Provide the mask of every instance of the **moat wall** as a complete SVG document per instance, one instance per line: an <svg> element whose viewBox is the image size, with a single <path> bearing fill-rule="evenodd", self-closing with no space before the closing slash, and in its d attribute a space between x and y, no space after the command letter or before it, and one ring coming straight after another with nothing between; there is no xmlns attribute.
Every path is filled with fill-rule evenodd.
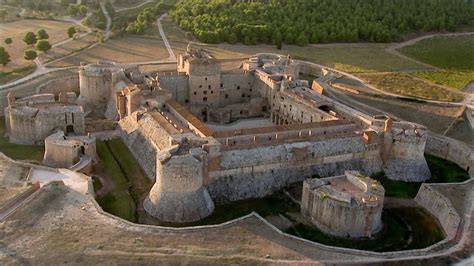
<svg viewBox="0 0 474 266"><path fill-rule="evenodd" d="M426 209L434 216L435 216L441 225L448 239L453 239L456 235L458 230L461 223L461 219L459 215L453 206L448 198L447 198L436 189L437 184L430 184L424 183L420 188L414 200Z"/></svg>
<svg viewBox="0 0 474 266"><path fill-rule="evenodd" d="M433 133L429 132L425 150L426 154L432 155L454 162L464 169L468 171L470 176L474 178L474 150L466 144L453 139L440 136Z"/></svg>

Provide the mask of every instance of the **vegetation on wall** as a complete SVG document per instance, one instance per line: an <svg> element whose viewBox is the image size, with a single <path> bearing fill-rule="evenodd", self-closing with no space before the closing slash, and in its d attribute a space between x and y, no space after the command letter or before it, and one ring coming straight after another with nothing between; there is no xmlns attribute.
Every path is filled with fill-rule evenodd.
<svg viewBox="0 0 474 266"><path fill-rule="evenodd" d="M402 34L413 32L442 31L455 31L460 24L467 23L474 18L473 1L457 0L357 0L344 1L324 0L264 0L254 1L234 0L230 1L218 0L201 0L189 1L181 0L176 3L175 9L170 13L179 26L185 30L191 32L201 41L209 43L217 43L225 41L230 43L241 42L245 44L272 43L278 46L282 43L304 45L308 43L372 41L370 42L388 42L398 40Z"/></svg>

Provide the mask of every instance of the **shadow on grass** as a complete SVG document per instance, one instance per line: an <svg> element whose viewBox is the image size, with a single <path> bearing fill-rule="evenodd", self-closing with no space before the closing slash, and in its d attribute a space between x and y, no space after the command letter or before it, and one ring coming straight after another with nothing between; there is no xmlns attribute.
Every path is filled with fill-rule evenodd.
<svg viewBox="0 0 474 266"><path fill-rule="evenodd" d="M14 144L10 143L7 137L5 137L6 129L5 119L2 117L0 117L0 151L9 157L16 160L32 160L40 162L42 161L44 153L44 146L36 145L22 145Z"/></svg>
<svg viewBox="0 0 474 266"><path fill-rule="evenodd" d="M396 208L384 209L382 216L382 220L384 225L383 230L370 239L369 238L351 239L332 236L322 232L313 226L298 224L286 231L288 233L297 236L320 243L333 246L380 252L405 250L423 248L427 247L442 240L444 236L435 219L422 208Z"/></svg>
<svg viewBox="0 0 474 266"><path fill-rule="evenodd" d="M426 183L456 183L463 182L469 179L470 177L467 171L463 169L454 163L435 156L425 155L426 160L430 169L432 176ZM383 172L372 175L372 177L380 182L385 189L385 196L401 198L414 198L416 195L422 183L415 183L391 180L387 178Z"/></svg>

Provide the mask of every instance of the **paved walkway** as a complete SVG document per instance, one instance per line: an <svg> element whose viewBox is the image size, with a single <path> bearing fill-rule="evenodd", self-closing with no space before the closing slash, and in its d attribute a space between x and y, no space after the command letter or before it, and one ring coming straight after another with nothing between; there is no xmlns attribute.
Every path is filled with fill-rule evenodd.
<svg viewBox="0 0 474 266"><path fill-rule="evenodd" d="M53 181L62 181L67 186L74 190L84 194L86 193L88 188L87 179L83 178L79 174L72 171L60 169L59 168L57 172L40 169L33 169L31 173L31 181L35 182L39 181L41 186Z"/></svg>

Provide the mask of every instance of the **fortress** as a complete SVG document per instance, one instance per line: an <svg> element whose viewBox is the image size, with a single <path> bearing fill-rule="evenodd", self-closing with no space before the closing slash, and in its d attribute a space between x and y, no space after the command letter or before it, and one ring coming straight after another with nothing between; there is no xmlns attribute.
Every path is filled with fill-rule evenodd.
<svg viewBox="0 0 474 266"><path fill-rule="evenodd" d="M425 181L431 177L424 155L428 131L423 126L382 116L370 117L322 94L326 83L320 80L305 81L298 78L303 66L289 57L270 54L259 54L242 63L240 69L222 72L220 62L204 51L189 48L185 54L178 55L176 73L162 72L152 76L141 74L136 66L101 63L82 66L79 72L79 95L62 93L57 102L54 95L39 95L19 100L10 95L6 115L10 141L20 143L40 143L59 128L67 134L86 135L84 117L103 117L117 121L121 137L154 185L144 202L145 211L160 220L171 222L191 222L199 220L211 214L216 203L266 196L287 185L317 175L324 177L340 175L349 170L360 171L367 175L384 170L389 179L413 182ZM53 112L55 116L42 116L46 112ZM77 152L72 158L69 162L77 161Z"/></svg>

